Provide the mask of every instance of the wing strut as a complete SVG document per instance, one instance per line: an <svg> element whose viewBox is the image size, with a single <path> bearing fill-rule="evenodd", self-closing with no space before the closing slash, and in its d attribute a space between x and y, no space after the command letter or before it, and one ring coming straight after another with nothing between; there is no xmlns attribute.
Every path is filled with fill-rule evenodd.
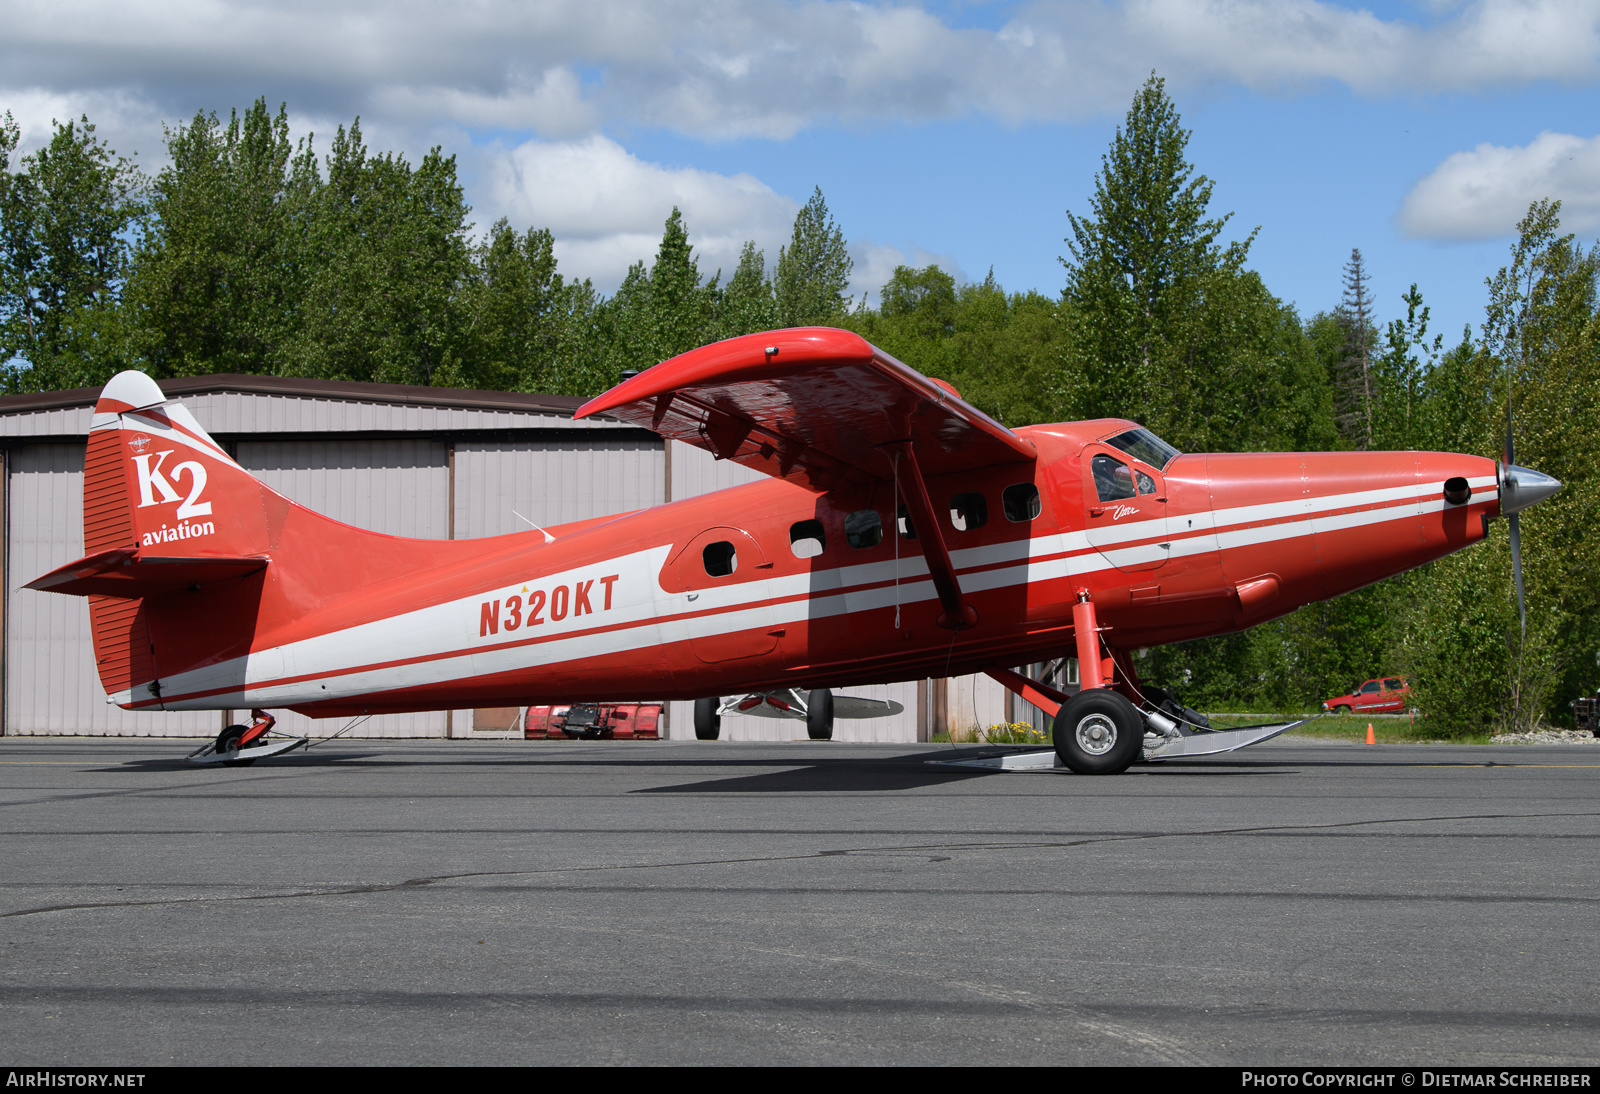
<svg viewBox="0 0 1600 1094"><path fill-rule="evenodd" d="M905 440L883 445L892 457L896 452L903 458L910 472L905 500L914 530L923 545L923 552L930 575L944 611L937 621L940 627L956 630L974 627L979 619L975 610L964 602L955 570L942 534L942 527L934 511L923 475L917 461L912 440ZM897 517L892 517L891 535L899 535Z"/></svg>

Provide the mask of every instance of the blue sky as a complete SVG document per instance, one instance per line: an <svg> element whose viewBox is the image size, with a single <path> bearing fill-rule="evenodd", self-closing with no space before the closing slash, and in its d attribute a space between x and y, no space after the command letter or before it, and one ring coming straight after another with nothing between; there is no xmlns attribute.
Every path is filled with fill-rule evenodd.
<svg viewBox="0 0 1600 1094"><path fill-rule="evenodd" d="M1147 72L1162 73L1192 135L1189 159L1216 182L1212 211L1235 213L1229 230L1261 228L1251 258L1271 290L1307 315L1338 303L1342 266L1356 245L1365 255L1383 319L1400 314L1399 295L1415 280L1448 340L1481 318L1484 279L1505 261L1515 219L1538 196L1564 199L1569 229L1592 241L1600 230L1600 0L1398 0L1359 7L1326 0L1060 0L875 4L809 0L481 0L460 4L210 0L0 0L0 108L13 111L30 146L45 140L50 120L86 112L120 151L137 150L147 170L161 168L161 126L209 109L287 101L297 131L322 134L360 113L370 146L419 154L435 142L456 153L478 221L552 228L563 269L613 289L631 260L650 259L668 209L680 205L706 270L731 267L743 239L754 238L774 261L795 210L819 184L855 252L858 292L874 293L897 262L937 262L967 280L993 271L1006 288L1059 292L1067 210L1085 211L1101 155Z"/></svg>

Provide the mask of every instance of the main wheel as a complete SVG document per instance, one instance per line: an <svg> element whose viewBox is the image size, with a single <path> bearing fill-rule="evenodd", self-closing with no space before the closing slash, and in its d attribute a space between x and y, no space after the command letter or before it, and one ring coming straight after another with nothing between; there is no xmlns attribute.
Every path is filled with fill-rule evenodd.
<svg viewBox="0 0 1600 1094"><path fill-rule="evenodd" d="M248 727L241 725L232 725L223 730L219 735L215 744L215 751L219 753L236 752L243 737ZM248 766L256 762L253 758L228 760L223 761L224 766Z"/></svg>
<svg viewBox="0 0 1600 1094"><path fill-rule="evenodd" d="M1079 774L1115 774L1123 771L1139 758L1143 745L1144 728L1139 714L1125 697L1108 689L1091 689L1081 691L1060 708L1053 726L1054 747L1063 764Z"/></svg>
<svg viewBox="0 0 1600 1094"><path fill-rule="evenodd" d="M831 740L834 726L834 708L833 697L830 689L817 689L809 692L807 696L807 711L806 720L808 737L813 740Z"/></svg>
<svg viewBox="0 0 1600 1094"><path fill-rule="evenodd" d="M720 697L715 696L696 700L694 706L694 727L696 740L718 740L720 735L721 716L718 712L721 702Z"/></svg>

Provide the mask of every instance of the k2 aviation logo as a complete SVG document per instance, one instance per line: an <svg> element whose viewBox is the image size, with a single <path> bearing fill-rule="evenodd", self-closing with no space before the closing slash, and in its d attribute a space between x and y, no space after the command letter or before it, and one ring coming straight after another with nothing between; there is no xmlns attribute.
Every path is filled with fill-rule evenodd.
<svg viewBox="0 0 1600 1094"><path fill-rule="evenodd" d="M131 458L136 470L141 508L179 503L174 515L178 523L170 527L164 522L159 529L144 533L140 541L144 546L177 541L215 533L214 523L195 519L212 514L212 502L201 500L208 481L207 471L201 463L192 460L178 463L164 474L164 465L175 450L170 449L157 452L140 451L151 443L148 437L137 435L128 442L137 454ZM188 481L188 496L181 496L174 482L181 483L186 477Z"/></svg>

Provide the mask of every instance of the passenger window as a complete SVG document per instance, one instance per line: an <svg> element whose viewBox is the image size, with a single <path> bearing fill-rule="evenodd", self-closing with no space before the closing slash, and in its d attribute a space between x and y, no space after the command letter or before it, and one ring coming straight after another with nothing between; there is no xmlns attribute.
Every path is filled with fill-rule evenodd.
<svg viewBox="0 0 1600 1094"><path fill-rule="evenodd" d="M844 524L847 541L852 547L865 548L876 546L883 538L881 518L875 510L868 509L853 512L846 516Z"/></svg>
<svg viewBox="0 0 1600 1094"><path fill-rule="evenodd" d="M1008 520L1012 522L1025 522L1037 518L1041 511L1040 495L1036 486L1032 483L1020 483L1005 488L1002 494L1003 509Z"/></svg>
<svg viewBox="0 0 1600 1094"><path fill-rule="evenodd" d="M950 500L950 516L952 525L959 531L975 530L985 525L987 521L987 506L983 494L978 492L970 492L957 495Z"/></svg>
<svg viewBox="0 0 1600 1094"><path fill-rule="evenodd" d="M1137 472L1138 490L1140 495L1147 495L1156 493L1155 483L1152 478L1143 472Z"/></svg>
<svg viewBox="0 0 1600 1094"><path fill-rule="evenodd" d="M804 559L818 556L823 553L825 546L825 536L824 527L821 521L813 519L797 522L790 527L791 549L795 557Z"/></svg>
<svg viewBox="0 0 1600 1094"><path fill-rule="evenodd" d="M917 540L917 535L906 505L901 505L898 510L897 521L897 528L900 535L904 538L911 540Z"/></svg>
<svg viewBox="0 0 1600 1094"><path fill-rule="evenodd" d="M1377 693L1381 688L1379 681L1369 681L1362 686L1358 694L1370 694Z"/></svg>
<svg viewBox="0 0 1600 1094"><path fill-rule="evenodd" d="M1099 500L1103 502L1132 498L1136 496L1133 477L1130 467L1107 455L1101 454L1093 457L1091 468Z"/></svg>
<svg viewBox="0 0 1600 1094"><path fill-rule="evenodd" d="M737 565L736 551L734 545L727 541L717 541L706 546L703 550L703 561L706 572L709 576L718 577L731 575L736 571Z"/></svg>
<svg viewBox="0 0 1600 1094"><path fill-rule="evenodd" d="M1403 689L1404 683L1400 679L1394 678L1384 679L1384 685L1387 690L1392 690L1397 691Z"/></svg>

